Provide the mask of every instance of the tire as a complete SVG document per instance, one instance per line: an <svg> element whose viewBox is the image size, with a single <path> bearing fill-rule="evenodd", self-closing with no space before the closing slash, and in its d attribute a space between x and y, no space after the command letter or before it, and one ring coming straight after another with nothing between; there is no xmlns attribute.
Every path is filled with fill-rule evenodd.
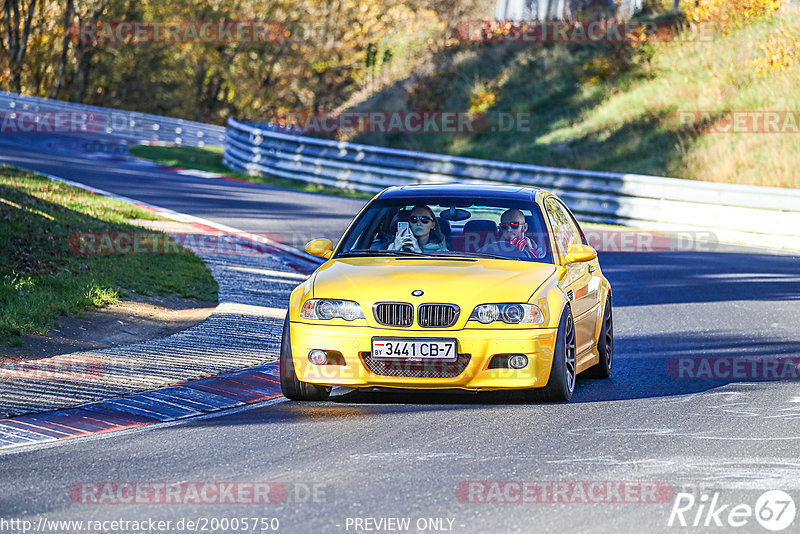
<svg viewBox="0 0 800 534"><path fill-rule="evenodd" d="M298 401L323 401L329 398L331 387L321 386L300 381L296 376L291 349L288 314L284 323L282 336L279 362L280 374L280 382L282 393L287 399Z"/></svg>
<svg viewBox="0 0 800 534"><path fill-rule="evenodd" d="M610 297L607 297L603 315L602 325L600 331L597 347L599 355L599 362L590 368L584 373L586 377L593 378L605 379L610 377L612 371L613 361L613 321L612 302Z"/></svg>
<svg viewBox="0 0 800 534"><path fill-rule="evenodd" d="M577 366L575 332L574 321L570 309L567 305L562 313L559 325L550 374L547 383L544 387L530 389L526 391L528 400L544 402L568 402L572 397L576 381L576 370Z"/></svg>

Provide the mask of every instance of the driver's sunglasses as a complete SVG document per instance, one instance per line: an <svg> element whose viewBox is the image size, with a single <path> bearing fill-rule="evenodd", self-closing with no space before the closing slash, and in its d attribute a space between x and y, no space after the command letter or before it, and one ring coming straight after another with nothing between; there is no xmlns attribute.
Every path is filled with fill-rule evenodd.
<svg viewBox="0 0 800 534"><path fill-rule="evenodd" d="M500 230L505 231L509 229L509 227L514 230L518 229L521 225L521 223L517 222L513 222L509 223L500 223L499 226Z"/></svg>
<svg viewBox="0 0 800 534"><path fill-rule="evenodd" d="M421 222L424 224L429 224L432 220L433 219L427 216L410 216L409 219L410 223L414 223Z"/></svg>

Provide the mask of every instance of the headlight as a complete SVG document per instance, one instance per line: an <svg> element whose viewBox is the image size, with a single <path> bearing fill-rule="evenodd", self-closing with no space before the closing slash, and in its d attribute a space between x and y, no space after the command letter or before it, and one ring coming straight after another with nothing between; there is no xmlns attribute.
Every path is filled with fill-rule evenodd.
<svg viewBox="0 0 800 534"><path fill-rule="evenodd" d="M507 324L540 324L544 323L544 315L538 306L527 304L484 304L476 307L473 311L469 319L471 321L478 321L484 324L489 324L497 321L501 321Z"/></svg>
<svg viewBox="0 0 800 534"><path fill-rule="evenodd" d="M365 319L364 314L359 304L355 302L346 300L316 299L312 299L305 302L301 311L300 317L307 319L320 320L330 320L336 318L341 318L347 321L352 321L358 319Z"/></svg>

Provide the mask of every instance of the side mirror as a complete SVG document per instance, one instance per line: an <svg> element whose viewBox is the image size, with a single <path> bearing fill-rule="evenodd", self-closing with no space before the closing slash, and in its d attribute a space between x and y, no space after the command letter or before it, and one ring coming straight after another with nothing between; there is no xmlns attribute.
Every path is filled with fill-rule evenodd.
<svg viewBox="0 0 800 534"><path fill-rule="evenodd" d="M305 251L314 256L329 259L332 255L333 243L328 239L315 239L305 245Z"/></svg>
<svg viewBox="0 0 800 534"><path fill-rule="evenodd" d="M568 248L566 257L564 259L564 264L566 265L576 263L588 262L594 260L597 256L596 250L589 246L580 244L575 244Z"/></svg>

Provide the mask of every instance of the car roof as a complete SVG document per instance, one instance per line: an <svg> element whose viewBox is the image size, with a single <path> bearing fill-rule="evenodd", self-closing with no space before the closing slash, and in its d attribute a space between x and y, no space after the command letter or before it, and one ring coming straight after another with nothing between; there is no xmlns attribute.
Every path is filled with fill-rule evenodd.
<svg viewBox="0 0 800 534"><path fill-rule="evenodd" d="M497 184L416 184L389 188L381 193L380 198L388 199L418 198L422 196L441 196L464 197L479 196L484 198L507 199L532 201L539 192L546 193L546 191L534 187Z"/></svg>

